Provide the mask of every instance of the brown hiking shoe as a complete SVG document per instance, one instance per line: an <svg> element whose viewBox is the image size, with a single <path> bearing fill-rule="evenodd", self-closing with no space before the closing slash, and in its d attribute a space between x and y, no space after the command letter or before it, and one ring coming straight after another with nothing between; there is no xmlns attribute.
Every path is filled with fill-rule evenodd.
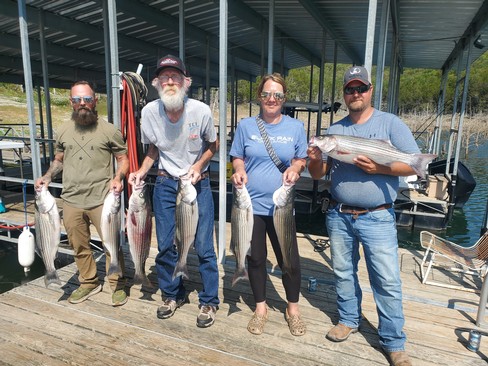
<svg viewBox="0 0 488 366"><path fill-rule="evenodd" d="M358 328L352 328L348 327L341 323L339 323L335 326L327 333L326 338L332 341L337 342L341 342L346 340L349 336L351 334L358 332Z"/></svg>
<svg viewBox="0 0 488 366"><path fill-rule="evenodd" d="M388 356L390 360L390 364L393 366L412 366L412 364L408 356L405 351L397 351L393 352L387 352Z"/></svg>

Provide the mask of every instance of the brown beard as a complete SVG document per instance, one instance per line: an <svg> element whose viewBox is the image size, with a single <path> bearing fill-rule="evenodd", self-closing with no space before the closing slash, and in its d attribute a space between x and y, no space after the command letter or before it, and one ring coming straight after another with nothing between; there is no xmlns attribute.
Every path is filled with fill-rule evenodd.
<svg viewBox="0 0 488 366"><path fill-rule="evenodd" d="M73 110L72 115L72 119L78 127L86 127L94 125L97 122L98 118L98 114L96 110L83 107L81 107L77 110Z"/></svg>

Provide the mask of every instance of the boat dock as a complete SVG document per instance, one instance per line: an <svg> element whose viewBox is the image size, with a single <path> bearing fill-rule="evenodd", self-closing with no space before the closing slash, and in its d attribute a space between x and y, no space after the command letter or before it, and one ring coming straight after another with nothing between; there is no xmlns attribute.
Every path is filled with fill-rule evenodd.
<svg viewBox="0 0 488 366"><path fill-rule="evenodd" d="M251 335L245 328L252 315L254 303L249 283L241 281L232 288L231 281L235 268L235 261L227 246L224 264L219 265L220 275L219 294L221 302L215 324L206 330L195 326L198 309L197 294L201 286L196 254L192 249L189 255L190 280L186 282L189 303L178 309L172 318L161 320L156 317L156 310L162 301L157 285L154 260L157 251L155 234L146 270L155 288L147 289L132 284L133 268L128 251L125 246L129 300L124 306L112 308L110 289L105 285L102 292L77 305L68 304L67 297L78 286L76 265L71 264L57 270L64 286L60 288L46 288L42 277L0 295L0 364L12 365L161 365L388 365L388 361L380 349L376 330L377 315L364 261L360 262L359 275L363 290L363 321L359 331L343 343L334 343L325 339L325 334L338 320L330 252L326 238L303 234L298 234L302 268L302 288L300 302L302 316L307 326L307 334L301 338L290 335L284 316L286 302L279 269L271 249L269 253L267 294L269 308L269 318L262 336ZM474 325L480 294L420 284L420 263L423 252L400 249L400 262L404 293L405 329L408 339L406 349L415 365L486 365L488 358L488 337L482 336L479 352L470 352L466 347L469 330L478 328ZM8 212L0 214L0 220L23 221L23 204L7 202ZM449 281L463 282L466 287L481 288L480 280L452 275ZM306 286L310 275L318 279L317 292L309 293ZM104 256L99 254L98 266L100 277L105 275ZM28 203L29 221L33 220L33 203ZM226 223L227 237L230 241L230 224Z"/></svg>

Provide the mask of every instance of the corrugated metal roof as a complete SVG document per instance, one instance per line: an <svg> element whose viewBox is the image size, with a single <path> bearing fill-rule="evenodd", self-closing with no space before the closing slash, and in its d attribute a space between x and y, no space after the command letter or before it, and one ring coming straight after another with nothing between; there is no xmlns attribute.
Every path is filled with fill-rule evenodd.
<svg viewBox="0 0 488 366"><path fill-rule="evenodd" d="M338 42L338 63L364 63L366 33L369 1L363 0L275 0L274 15L275 25L273 54L275 71L283 71L312 64L319 65L325 33L325 54L327 63L333 60L334 40ZM49 74L53 86L67 86L75 78L82 77L96 80L101 87L105 84L104 33L108 29L103 23L103 0L82 1L56 0L34 0L26 2L32 68L34 79L41 77L40 17L43 16ZM393 38L397 29L400 58L402 67L440 69L455 53L456 48L466 43L467 37L480 34L482 41L488 45L488 0L392 0L385 63L389 65ZM139 63L144 64L143 75L145 79L150 79L158 58L168 53L178 54L179 40L178 32L179 0L116 0L120 71L135 71ZM234 65L238 78L253 79L267 68L267 51L269 8L269 1L253 0L228 1L228 18L229 66ZM185 60L196 85L205 82L207 43L210 47L210 76L212 85L218 85L219 65L219 0L186 0L184 13L185 23ZM2 0L0 11L0 81L23 83L22 60L17 0ZM374 65L376 61L382 6L386 0L377 0ZM474 60L486 51L487 47L473 50Z"/></svg>

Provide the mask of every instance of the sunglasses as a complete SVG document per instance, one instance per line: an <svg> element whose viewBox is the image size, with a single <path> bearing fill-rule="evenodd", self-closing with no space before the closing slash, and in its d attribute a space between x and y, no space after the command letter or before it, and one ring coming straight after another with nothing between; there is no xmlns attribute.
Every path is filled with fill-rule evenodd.
<svg viewBox="0 0 488 366"><path fill-rule="evenodd" d="M272 96L274 97L276 101L283 101L285 98L285 94L281 92L270 92L263 91L260 95L261 99L268 101Z"/></svg>
<svg viewBox="0 0 488 366"><path fill-rule="evenodd" d="M344 89L344 93L347 95L352 95L356 92L358 92L360 94L367 92L369 90L370 90L371 85L359 85L361 86L349 87L345 87Z"/></svg>
<svg viewBox="0 0 488 366"><path fill-rule="evenodd" d="M83 96L85 97L73 96L75 97L71 97L71 102L74 104L80 104L82 100L83 100L85 104L90 104L94 102L94 97L92 96Z"/></svg>
<svg viewBox="0 0 488 366"><path fill-rule="evenodd" d="M176 83L181 83L183 79L182 75L178 74L174 74L170 75L164 75L158 76L158 80L162 83L168 83L170 78Z"/></svg>

